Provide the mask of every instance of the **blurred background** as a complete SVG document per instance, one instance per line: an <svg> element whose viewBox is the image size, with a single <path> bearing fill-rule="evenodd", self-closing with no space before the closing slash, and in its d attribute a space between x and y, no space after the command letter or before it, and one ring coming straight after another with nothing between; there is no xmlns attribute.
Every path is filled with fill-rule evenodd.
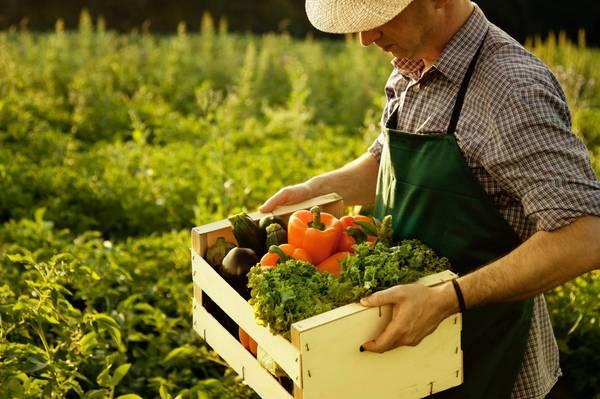
<svg viewBox="0 0 600 399"><path fill-rule="evenodd" d="M231 30L258 33L287 31L298 38L316 32L305 17L303 0L226 1L222 0L180 0L176 1L140 0L2 0L0 8L0 30L13 25L25 24L32 30L52 30L57 19L62 18L67 28L77 27L80 10L87 8L93 17L102 16L106 19L107 28L125 32L146 25L152 32L163 33L175 32L178 22L185 21L190 30L198 30L201 16L207 10L214 18L226 17ZM550 32L565 31L569 37L575 38L579 29L585 30L590 44L600 44L600 2L593 0L557 1L539 0L508 0L502 1L482 0L477 3L484 11L489 19L522 42L527 38L536 35L546 36Z"/></svg>

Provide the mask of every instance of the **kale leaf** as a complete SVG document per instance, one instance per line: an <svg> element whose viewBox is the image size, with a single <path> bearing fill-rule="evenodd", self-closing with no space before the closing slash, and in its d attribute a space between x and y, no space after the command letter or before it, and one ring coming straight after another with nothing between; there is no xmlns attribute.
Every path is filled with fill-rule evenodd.
<svg viewBox="0 0 600 399"><path fill-rule="evenodd" d="M248 274L251 291L251 298L249 302L253 308L255 318L259 324L266 326L275 334L280 334L289 339L290 328L293 323L349 303L355 302L373 292L400 284L411 283L426 275L442 271L450 268L449 260L436 256L433 250L416 240L404 240L398 246L389 247L380 242L373 245L369 243L358 244L354 248L357 255L346 257L342 262L342 272L339 279L329 273L322 273L309 263L292 259L278 265L274 268L262 268L258 265L254 266Z"/></svg>

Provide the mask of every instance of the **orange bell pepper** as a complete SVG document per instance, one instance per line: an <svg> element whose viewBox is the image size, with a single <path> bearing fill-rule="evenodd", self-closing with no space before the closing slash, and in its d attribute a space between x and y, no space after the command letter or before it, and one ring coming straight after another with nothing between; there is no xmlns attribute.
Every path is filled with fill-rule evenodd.
<svg viewBox="0 0 600 399"><path fill-rule="evenodd" d="M341 274L341 262L347 255L351 255L350 252L344 251L346 252L338 252L328 258L316 266L319 271L323 272L327 272L331 273L337 277Z"/></svg>
<svg viewBox="0 0 600 399"><path fill-rule="evenodd" d="M312 258L314 264L318 264L334 253L338 246L343 230L343 226L336 217L328 213L321 213L320 207L316 206L309 211L305 210L300 210L293 213L290 217L288 223L288 243L304 249Z"/></svg>
<svg viewBox="0 0 600 399"><path fill-rule="evenodd" d="M257 349L258 347L257 342L250 337L249 340L249 349L252 354L256 357L257 355Z"/></svg>
<svg viewBox="0 0 600 399"><path fill-rule="evenodd" d="M257 355L257 344L240 326L238 330L239 340L243 347L249 351L255 356Z"/></svg>
<svg viewBox="0 0 600 399"><path fill-rule="evenodd" d="M312 263L310 255L304 249L296 247L290 244L282 244L279 246L272 245L267 253L261 258L260 263L261 267L264 268L275 267L277 263L281 262L285 262L288 258L292 258L297 260L301 260L310 263Z"/></svg>
<svg viewBox="0 0 600 399"><path fill-rule="evenodd" d="M249 350L249 340L250 338L248 334L240 327L238 327L238 332L239 340L242 345L245 349Z"/></svg>
<svg viewBox="0 0 600 399"><path fill-rule="evenodd" d="M361 215L355 216L345 216L340 219L344 229L338 248L338 251L346 251L354 254L353 245L367 241L373 243L377 241L377 229L371 218Z"/></svg>

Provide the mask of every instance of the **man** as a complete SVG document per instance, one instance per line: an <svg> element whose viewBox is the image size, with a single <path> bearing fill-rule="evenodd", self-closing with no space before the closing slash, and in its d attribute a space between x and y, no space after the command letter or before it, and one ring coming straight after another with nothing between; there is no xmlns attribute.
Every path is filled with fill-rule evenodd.
<svg viewBox="0 0 600 399"><path fill-rule="evenodd" d="M600 265L600 184L592 171L585 147L570 130L570 117L563 92L548 68L504 32L486 20L481 10L468 0L306 0L307 17L320 30L335 33L359 32L362 45L374 44L394 56L393 69L385 88L387 102L382 120L383 131L367 153L339 169L280 190L261 206L261 211L335 191L349 204L375 204L375 216L394 215L394 239L418 238L449 259L460 276L455 283L429 288L416 284L402 285L374 294L362 301L364 306L394 305L394 318L378 338L364 344L361 350L381 352L403 345L416 345L450 315L463 310L464 384L438 395L445 398L545 398L560 375L557 347L542 293Z"/></svg>

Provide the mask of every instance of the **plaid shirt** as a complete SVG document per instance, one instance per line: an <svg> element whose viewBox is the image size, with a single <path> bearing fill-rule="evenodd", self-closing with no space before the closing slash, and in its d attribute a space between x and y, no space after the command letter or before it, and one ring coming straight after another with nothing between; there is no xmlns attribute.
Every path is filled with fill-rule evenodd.
<svg viewBox="0 0 600 399"><path fill-rule="evenodd" d="M385 87L387 102L381 122L383 127L394 108L398 107L398 130L419 134L445 133L458 90L469 63L488 30L479 60L470 83L456 131L457 142L471 169L506 220L524 241L538 230L553 230L568 224L582 215L600 215L600 186L591 167L586 147L571 131L569 112L564 94L557 80L546 66L507 34L487 20L476 5L473 14L447 45L437 62L427 72L422 73L424 65L421 60L393 59L394 68ZM557 347L543 294L534 299L533 318L525 357L512 394L512 398L544 398L561 374ZM384 141L382 132L368 150L379 160Z"/></svg>

